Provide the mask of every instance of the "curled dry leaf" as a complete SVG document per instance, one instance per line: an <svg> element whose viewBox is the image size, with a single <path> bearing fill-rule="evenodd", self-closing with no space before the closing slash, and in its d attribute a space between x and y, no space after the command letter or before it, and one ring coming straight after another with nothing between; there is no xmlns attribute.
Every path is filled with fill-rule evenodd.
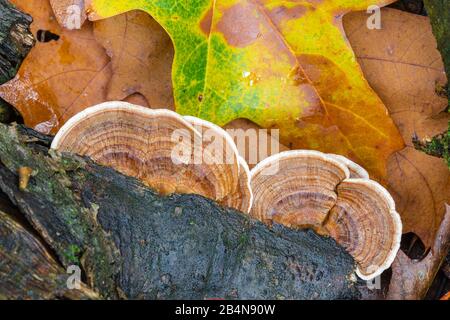
<svg viewBox="0 0 450 320"><path fill-rule="evenodd" d="M387 299L405 300L406 299L415 300L424 298L436 275L450 248L450 207L447 206L445 215L436 236L434 243L425 258L419 261L411 259L404 253L400 250L392 266L392 276Z"/></svg>
<svg viewBox="0 0 450 320"><path fill-rule="evenodd" d="M366 77L371 85L378 93L387 106L407 145L405 149L393 154L388 161L388 188L395 200L404 225L404 232L413 232L419 236L427 247L431 246L445 211L445 204L450 198L450 173L444 161L415 150L412 143L412 137L416 134L421 137L431 137L445 131L450 117L445 111L448 101L436 94L436 87L447 83L441 56L436 48L436 43L428 18L406 13L392 9L382 9L383 28L379 30L367 30L366 25L367 16L362 13L353 13L345 17L344 26Z"/></svg>
<svg viewBox="0 0 450 320"><path fill-rule="evenodd" d="M123 101L128 103L137 105L145 107L150 107L145 97L142 95L138 93L131 95L124 99Z"/></svg>
<svg viewBox="0 0 450 320"><path fill-rule="evenodd" d="M111 76L110 61L103 48L98 44L93 36L91 23L86 23L81 30L71 31L61 28L53 17L52 11L48 0L38 1L27 1L11 0L21 10L32 15L34 20L31 26L32 33L36 36L39 30L57 35L60 39L47 42L38 42L22 65L17 75L14 79L0 87L0 97L12 104L23 115L26 125L44 133L55 133L59 126L72 116L87 107L106 100L105 88Z"/></svg>
<svg viewBox="0 0 450 320"><path fill-rule="evenodd" d="M171 1L130 0L126 1L88 0L86 4L92 18L106 18L136 9L145 10L155 18L171 36L176 52L173 67L173 80L176 109L180 114L188 114L208 120L222 126L237 118L246 118L265 128L279 127L282 143L292 144L294 148L305 149L311 148L345 155L360 163L374 175L385 178L386 160L391 153L403 147L403 142L384 105L367 83L345 37L342 26L342 16L349 11L366 9L375 2L366 0L283 2L238 0L230 1L217 1L203 0L195 2L188 7ZM385 5L393 0L380 0L374 4Z"/></svg>
<svg viewBox="0 0 450 320"><path fill-rule="evenodd" d="M171 40L162 27L149 15L141 11L133 11L108 19L96 22L94 26L94 35L98 42L105 48L107 53L111 57L113 76L108 85L107 100L122 100L135 93L140 93L145 97L149 105L154 108L168 108L173 109L173 96L171 74L171 68L174 54Z"/></svg>

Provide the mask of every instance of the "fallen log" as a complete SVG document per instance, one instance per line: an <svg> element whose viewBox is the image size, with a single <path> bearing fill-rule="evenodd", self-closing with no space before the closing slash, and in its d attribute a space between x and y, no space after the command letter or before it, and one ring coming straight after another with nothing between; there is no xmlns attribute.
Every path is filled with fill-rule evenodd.
<svg viewBox="0 0 450 320"><path fill-rule="evenodd" d="M34 45L35 41L33 36L29 29L32 18L26 14L21 12L13 7L7 0L0 0L0 85L8 81L15 76L23 60ZM21 123L21 117L15 109L0 97L0 122L4 123L16 121Z"/></svg>
<svg viewBox="0 0 450 320"><path fill-rule="evenodd" d="M13 78L16 74L23 60L33 46L35 41L33 36L29 30L32 19L29 15L23 13L16 9L6 0L0 0L0 84L1 84Z"/></svg>
<svg viewBox="0 0 450 320"><path fill-rule="evenodd" d="M68 276L63 268L56 262L42 243L15 220L5 213L0 211L0 300L9 299L95 299L99 297L84 285L80 283L80 289L74 288L72 290L67 287Z"/></svg>
<svg viewBox="0 0 450 320"><path fill-rule="evenodd" d="M90 160L67 154L60 155L48 149L49 139L28 129L0 124L0 188L33 226L54 253L63 268L77 264L83 271L87 284L104 298L149 299L202 299L206 298L255 299L354 299L360 297L354 281L355 262L333 239L319 236L310 230L296 231L277 225L270 228L234 210L222 208L213 201L194 195L174 195L162 197L132 178L122 175L111 169L94 164ZM22 190L18 187L21 178ZM8 297L8 292L1 293Z"/></svg>

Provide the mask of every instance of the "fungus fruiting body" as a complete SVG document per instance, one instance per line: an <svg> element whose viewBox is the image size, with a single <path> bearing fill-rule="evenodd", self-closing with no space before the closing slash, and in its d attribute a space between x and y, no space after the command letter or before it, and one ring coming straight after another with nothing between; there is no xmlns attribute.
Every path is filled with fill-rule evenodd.
<svg viewBox="0 0 450 320"><path fill-rule="evenodd" d="M269 224L275 222L296 228L312 228L321 234L331 236L353 256L358 265L357 274L363 279L372 279L380 274L391 265L399 248L402 228L401 221L395 209L394 201L388 192L376 182L369 179L364 169L347 159L334 155L330 155L315 151L294 150L280 153L264 160L251 170L251 185L254 196L254 203L250 215Z"/></svg>
<svg viewBox="0 0 450 320"><path fill-rule="evenodd" d="M341 155L331 154L327 154L327 156L336 160L346 165L349 170L350 178L356 178L369 179L369 175L367 171L362 167L356 163Z"/></svg>
<svg viewBox="0 0 450 320"><path fill-rule="evenodd" d="M238 175L237 180L237 188L231 193L226 196L220 203L225 206L239 209L240 211L248 213L252 205L253 197L250 185L250 171L246 161L239 155L238 149L232 137L222 128L210 122L191 116L183 116L202 136L202 147L199 149L203 152L203 157L213 159L215 162L233 166L237 171ZM208 161L207 159L203 161Z"/></svg>
<svg viewBox="0 0 450 320"><path fill-rule="evenodd" d="M239 154L233 139L226 131L212 123L193 117L180 115L168 110L154 110L122 102L108 102L85 110L69 120L58 133L52 143L52 149L88 156L98 163L112 167L120 172L138 179L162 194L181 193L198 194L214 200L224 206L234 208L268 224L274 222L294 228L311 228L320 234L332 237L353 256L358 265L357 274L364 279L370 279L378 275L390 266L399 248L402 225L392 197L382 186L370 179L368 173L359 165L341 156L306 150L294 150L279 153L263 160L250 171L246 162Z"/></svg>
<svg viewBox="0 0 450 320"><path fill-rule="evenodd" d="M235 209L249 208L248 199L244 205L239 197L229 202L229 196L238 193L241 187L239 175L240 166L236 147L231 146L231 161L222 161L219 152L215 152L209 145L203 142L203 133L194 128L192 119L186 119L174 112L167 110L154 110L122 102L108 102L87 109L70 119L60 130L53 141L52 148L60 151L73 153L89 157L101 164L112 167L124 174L135 177L162 194L187 193L199 194L225 204L230 203ZM224 140L222 150L233 142L220 131L216 130L217 140Z"/></svg>

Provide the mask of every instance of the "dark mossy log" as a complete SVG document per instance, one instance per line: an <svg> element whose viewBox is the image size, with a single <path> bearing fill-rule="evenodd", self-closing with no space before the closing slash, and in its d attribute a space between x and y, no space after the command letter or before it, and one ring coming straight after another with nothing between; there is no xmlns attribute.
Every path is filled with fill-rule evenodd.
<svg viewBox="0 0 450 320"><path fill-rule="evenodd" d="M94 299L98 298L97 294L80 283L80 289L68 289L67 282L69 276L65 271L51 256L43 244L34 236L12 218L8 215L0 211L0 300L9 299Z"/></svg>
<svg viewBox="0 0 450 320"><path fill-rule="evenodd" d="M14 126L0 125L0 186L51 248L64 267L79 263L83 270L87 282L105 298L156 299L250 298L265 299L342 299L359 297L354 281L354 261L334 240L318 236L312 231L296 231L277 225L270 228L238 212L221 207L212 201L196 195L175 195L162 197L132 178L124 176L109 168L99 166L86 159L70 155L60 155L48 150L48 140L30 130L20 130ZM32 173L25 191L21 191L18 186L20 168L31 167Z"/></svg>
<svg viewBox="0 0 450 320"><path fill-rule="evenodd" d="M33 47L35 39L29 30L29 27L32 21L32 18L16 9L6 0L0 0L0 84L12 79L16 74L19 67L31 48Z"/></svg>
<svg viewBox="0 0 450 320"><path fill-rule="evenodd" d="M424 0L424 4L431 21L433 32L437 40L438 48L441 53L445 66L447 77L450 78L450 10L450 1L446 0ZM450 93L447 88L447 92L449 99L449 108L450 106Z"/></svg>
<svg viewBox="0 0 450 320"><path fill-rule="evenodd" d="M32 21L31 17L17 10L6 0L0 0L0 85L8 81L15 76L22 62L33 46L35 41L33 36L29 30L29 27ZM0 122L4 123L17 122L22 122L21 117L13 106L9 105L7 102L0 98Z"/></svg>

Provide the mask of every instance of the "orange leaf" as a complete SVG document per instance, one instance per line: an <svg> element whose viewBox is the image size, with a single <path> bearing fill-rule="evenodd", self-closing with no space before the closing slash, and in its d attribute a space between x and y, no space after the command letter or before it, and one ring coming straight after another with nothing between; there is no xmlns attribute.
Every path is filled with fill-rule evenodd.
<svg viewBox="0 0 450 320"><path fill-rule="evenodd" d="M0 97L16 107L23 117L27 125L45 133L55 132L66 120L85 108L106 100L105 88L111 76L111 68L109 59L104 50L96 41L93 35L91 23L86 23L81 30L71 31L61 28L55 20L48 0L40 1L29 1L11 0L21 10L32 15L34 20L31 26L32 32L36 37L38 33L50 32L60 38L46 42L38 42L23 63L17 75L12 81L0 86Z"/></svg>
<svg viewBox="0 0 450 320"><path fill-rule="evenodd" d="M133 93L141 93L146 99L151 107L173 109L173 97L171 77L170 72L174 54L172 43L167 34L157 22L146 13L139 11L134 11L108 19L96 22L94 28L94 34L99 43L104 46L112 62L113 76L108 86L107 100L122 100Z"/></svg>

